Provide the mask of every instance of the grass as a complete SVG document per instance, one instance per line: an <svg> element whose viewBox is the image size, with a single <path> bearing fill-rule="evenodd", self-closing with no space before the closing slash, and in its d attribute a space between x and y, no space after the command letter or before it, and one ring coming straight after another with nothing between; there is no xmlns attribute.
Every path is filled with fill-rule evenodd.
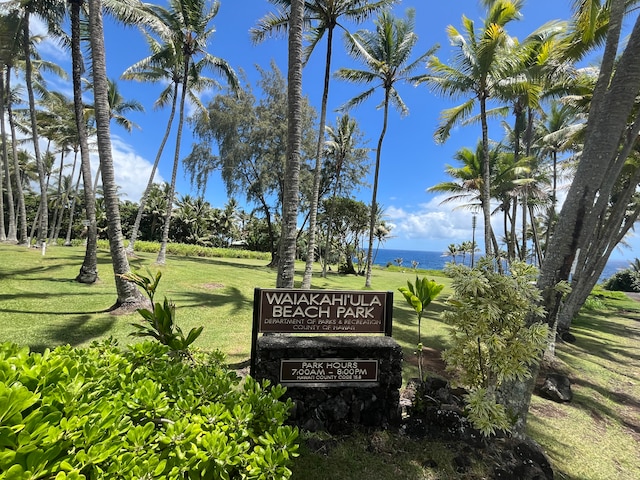
<svg viewBox="0 0 640 480"><path fill-rule="evenodd" d="M569 376L573 383L574 401L568 404L559 404L534 396L529 421L529 432L543 447L552 462L557 478L575 480L640 479L640 305L624 296L601 293L576 321L572 331L577 338L576 344L560 344L557 350L558 368ZM82 247L50 247L43 258L39 250L0 244L0 342L10 341L29 346L38 351L64 344L78 346L111 336L124 345L132 342L130 322L138 321L138 316L113 316L105 312L116 300L113 274L107 250L99 250L99 283L85 286L74 282L84 255ZM230 364L243 366L249 359L254 287L275 287L275 273L263 259L186 257L169 255L157 297L167 296L177 304L177 321L184 331L203 324L205 329L195 345L204 349L217 349L225 353ZM294 479L427 479L487 478L482 463L473 465L466 475L460 476L452 465L457 446L427 441L415 441L387 432L380 432L373 435L336 438L305 434L301 456L294 465ZM424 346L440 351L448 345L448 327L439 319L450 282L438 272L377 267L373 273L373 289L394 291L419 275L426 275L448 286L431 306L422 324ZM418 375L413 352L417 338L416 316L399 293L394 296L394 337L403 347L405 358L404 380ZM358 290L364 287L363 277L334 275L323 278L314 275L313 288ZM140 253L131 262L134 268L157 270L154 253Z"/></svg>

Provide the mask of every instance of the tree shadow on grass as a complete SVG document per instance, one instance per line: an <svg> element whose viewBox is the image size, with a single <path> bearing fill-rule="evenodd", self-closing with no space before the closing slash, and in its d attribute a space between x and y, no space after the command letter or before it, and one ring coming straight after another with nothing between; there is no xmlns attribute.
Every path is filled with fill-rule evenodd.
<svg viewBox="0 0 640 480"><path fill-rule="evenodd" d="M574 453L572 446L559 440L554 433L556 426L552 417L537 413L538 423L529 422L528 433L540 443L545 445L545 453L553 460L555 464L567 464ZM554 471L555 477L567 480L583 480L577 477L569 475L564 472L558 471L554 464Z"/></svg>
<svg viewBox="0 0 640 480"><path fill-rule="evenodd" d="M236 312L242 311L252 304L253 298L247 298L238 287L224 287L217 290L210 291L202 290L194 290L181 292L179 299L171 299L179 303L179 308L187 308L200 307L204 306L213 308L231 304Z"/></svg>
<svg viewBox="0 0 640 480"><path fill-rule="evenodd" d="M209 257L204 257L180 256L174 258L182 263L196 263L200 265L204 263L212 265L224 266L228 267L250 269L250 270L261 269L271 272L275 272L275 269L268 266L269 262L268 260L252 259L245 259L248 260L254 260L264 263L261 265L243 264L238 262L238 260L246 260L239 258Z"/></svg>
<svg viewBox="0 0 640 480"><path fill-rule="evenodd" d="M90 311L51 311L50 309L44 308L41 310L11 309L13 308L0 307L0 312L27 314L65 315L87 315L105 313L109 311L108 308L100 310ZM28 305L37 305L36 301L39 300L44 301L57 294L49 293L22 292L18 294L0 294L0 305L4 306L11 301L29 299ZM79 292L75 294L66 293L64 297L69 297L70 303L73 296L82 296L86 295L86 292Z"/></svg>
<svg viewBox="0 0 640 480"><path fill-rule="evenodd" d="M33 344L28 345L33 351L42 353L47 348L54 348L58 346L68 344L74 347L88 342L94 339L105 337L108 332L112 329L116 321L115 317L110 317L98 319L93 318L89 315L80 315L57 325L50 325L41 336L41 343Z"/></svg>
<svg viewBox="0 0 640 480"><path fill-rule="evenodd" d="M635 362L640 362L640 354L629 345L629 341L640 341L640 329L619 323L610 321L606 316L595 316L589 317L580 317L571 330L576 337L576 341L571 345L574 349L582 351L592 356L598 357L604 361L611 362L618 364L622 361L628 360ZM603 334L610 336L603 338Z"/></svg>
<svg viewBox="0 0 640 480"><path fill-rule="evenodd" d="M578 393L572 404L588 413L592 418L602 421L607 417L614 420L633 432L640 439L640 422L638 415L640 412L640 400L624 391L605 388L601 385L590 382L588 380L580 378L575 380L574 384L585 389L585 394ZM615 407L608 406L603 402L599 401L600 398L608 399L614 403ZM590 394L589 390L599 393L599 395L594 395ZM637 412L634 416L631 412Z"/></svg>

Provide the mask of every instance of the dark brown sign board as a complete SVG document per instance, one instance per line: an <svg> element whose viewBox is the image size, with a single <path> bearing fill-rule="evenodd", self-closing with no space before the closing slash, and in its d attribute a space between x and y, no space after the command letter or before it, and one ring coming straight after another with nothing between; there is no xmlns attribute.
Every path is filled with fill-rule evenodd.
<svg viewBox="0 0 640 480"><path fill-rule="evenodd" d="M258 337L258 333L305 334L341 335L348 334L382 334L392 337L393 292L371 291L304 290L298 289L268 289L254 288L254 299L251 356L251 375L255 371Z"/></svg>
<svg viewBox="0 0 640 480"><path fill-rule="evenodd" d="M346 385L355 383L378 382L378 360L372 359L281 359L280 382L284 385L295 384L308 386L334 384Z"/></svg>
<svg viewBox="0 0 640 480"><path fill-rule="evenodd" d="M303 290L295 289L257 289L254 305L254 318L257 312L258 333L304 333L341 334L385 333L390 336L392 300L392 292L357 291Z"/></svg>

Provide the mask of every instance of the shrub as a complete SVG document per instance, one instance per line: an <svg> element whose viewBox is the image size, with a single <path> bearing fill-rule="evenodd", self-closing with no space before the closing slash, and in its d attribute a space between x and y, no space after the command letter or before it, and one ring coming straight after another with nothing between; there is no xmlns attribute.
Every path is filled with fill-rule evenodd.
<svg viewBox="0 0 640 480"><path fill-rule="evenodd" d="M605 281L603 285L604 289L612 291L635 292L640 292L640 272L630 269L626 269L617 272Z"/></svg>
<svg viewBox="0 0 640 480"><path fill-rule="evenodd" d="M181 256L216 258L239 258L264 260L269 261L271 257L270 253L230 248L225 248L207 247L199 245L172 243L167 244L167 254ZM149 253L158 253L161 245L157 242L142 241L138 240L135 244L135 251ZM98 240L98 248L108 250L109 246L108 240Z"/></svg>
<svg viewBox="0 0 640 480"><path fill-rule="evenodd" d="M297 454L297 430L283 425L292 404L278 401L285 389L277 385L269 389L250 378L243 382L223 366L221 354L197 354L191 363L169 356L169 348L157 343L145 342L121 351L114 342L106 341L81 350L67 346L37 354L12 344L0 345L0 478L110 479L121 478L155 478L168 479L205 478L288 479L291 473L287 466Z"/></svg>
<svg viewBox="0 0 640 480"><path fill-rule="evenodd" d="M494 271L491 260L481 259L475 268L452 264L448 264L446 271L452 278L453 295L448 301L450 308L443 316L451 326L451 347L442 354L448 369L454 374L457 383L470 391L466 397L468 417L472 424L485 435L509 428L508 413L497 401L498 390L505 381L528 378L529 374L528 366L537 361L546 344L548 328L545 324L537 323L527 326L527 315L542 316L542 308L538 306L540 295L534 283L537 273L536 268L523 262L513 262L510 266L510 275L504 275Z"/></svg>

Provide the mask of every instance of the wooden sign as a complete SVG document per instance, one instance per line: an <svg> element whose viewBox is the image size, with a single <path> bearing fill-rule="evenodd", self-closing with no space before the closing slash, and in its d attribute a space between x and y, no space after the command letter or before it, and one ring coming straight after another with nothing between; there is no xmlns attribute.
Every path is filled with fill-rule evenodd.
<svg viewBox="0 0 640 480"><path fill-rule="evenodd" d="M279 289L259 289L254 306L254 315L257 309L258 330L262 333L307 333L340 334L385 333L390 334L390 310L392 306L392 292L356 291L303 290Z"/></svg>

